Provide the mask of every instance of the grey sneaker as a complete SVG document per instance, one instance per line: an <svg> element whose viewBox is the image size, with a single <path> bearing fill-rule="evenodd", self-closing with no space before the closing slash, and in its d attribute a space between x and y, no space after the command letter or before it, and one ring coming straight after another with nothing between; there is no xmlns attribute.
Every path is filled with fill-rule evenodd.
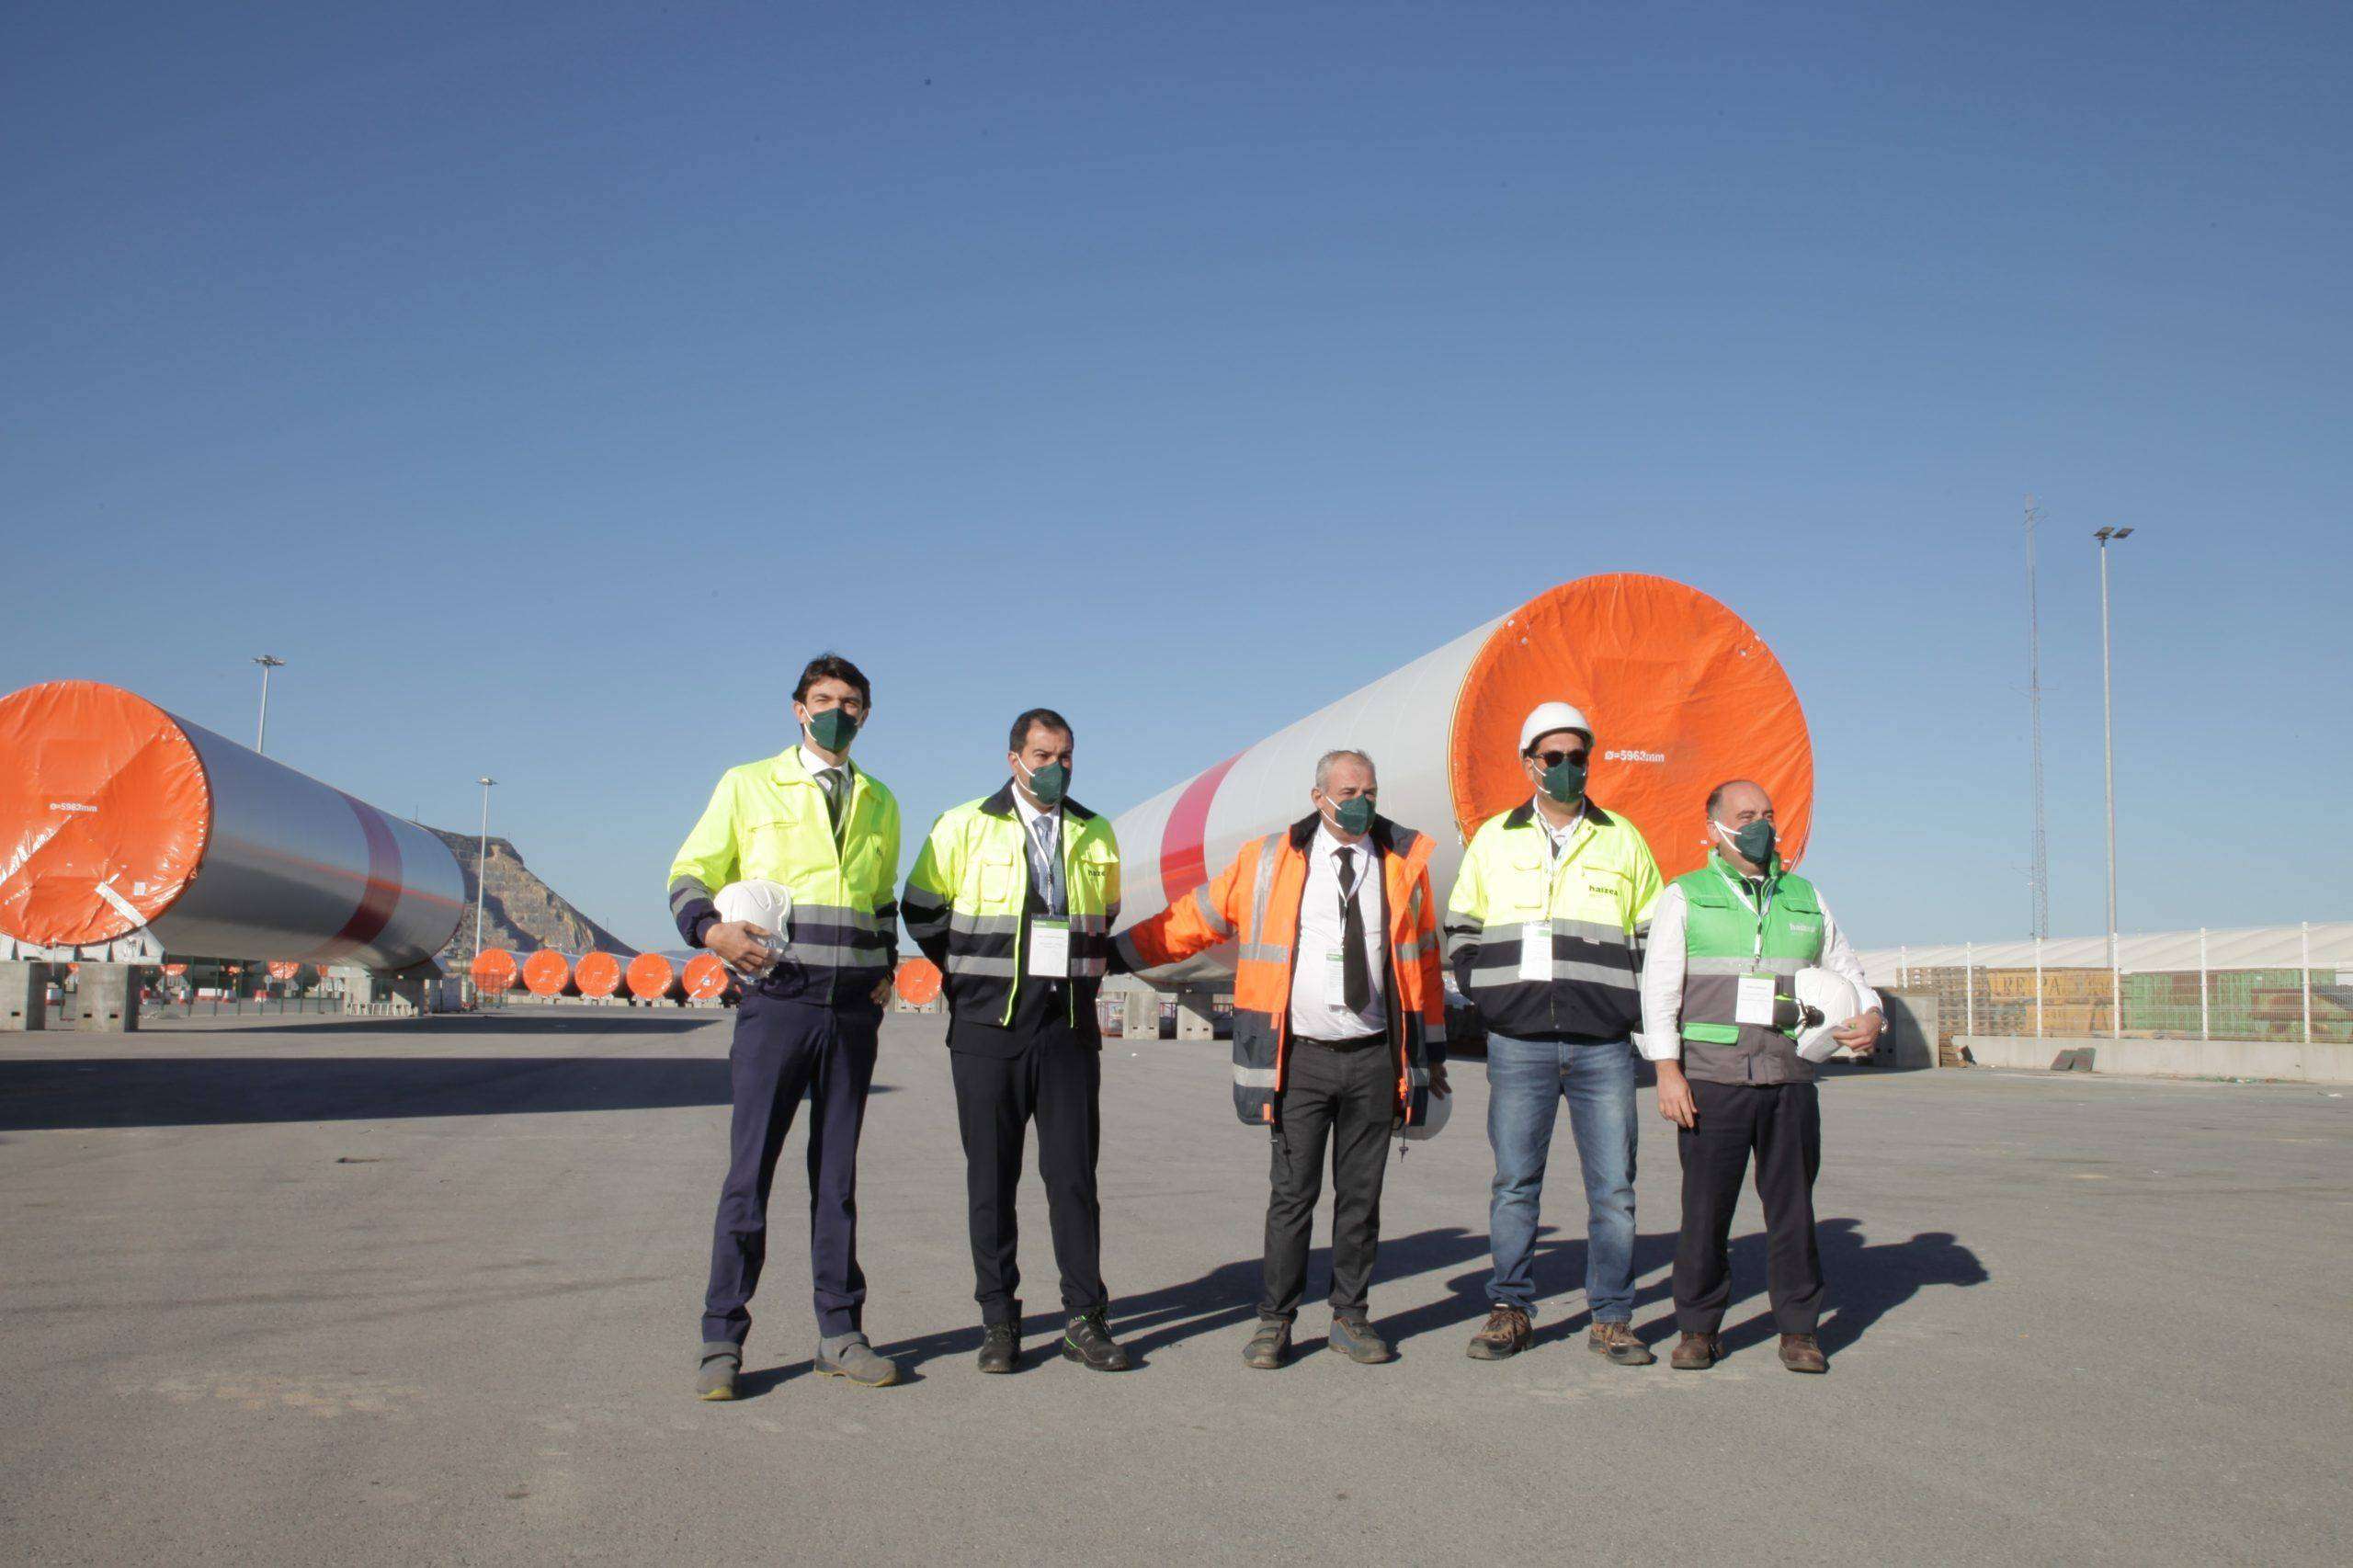
<svg viewBox="0 0 2353 1568"><path fill-rule="evenodd" d="M859 1386L881 1388L897 1382L901 1371L896 1364L874 1351L862 1333L822 1340L814 1359L814 1369L821 1374L844 1378Z"/></svg>
<svg viewBox="0 0 2353 1568"><path fill-rule="evenodd" d="M700 1348L697 1395L702 1401L732 1401L738 1397L737 1387L742 1358L742 1346L725 1342L705 1342Z"/></svg>
<svg viewBox="0 0 2353 1568"><path fill-rule="evenodd" d="M1290 1324L1284 1320L1260 1319L1253 1335L1245 1346L1244 1359L1246 1366L1258 1369L1273 1369L1280 1367L1287 1358L1290 1346Z"/></svg>
<svg viewBox="0 0 2353 1568"><path fill-rule="evenodd" d="M1328 1341L1331 1346L1359 1364L1381 1364L1395 1359L1395 1351L1371 1326L1366 1317L1360 1314L1336 1314L1333 1320Z"/></svg>

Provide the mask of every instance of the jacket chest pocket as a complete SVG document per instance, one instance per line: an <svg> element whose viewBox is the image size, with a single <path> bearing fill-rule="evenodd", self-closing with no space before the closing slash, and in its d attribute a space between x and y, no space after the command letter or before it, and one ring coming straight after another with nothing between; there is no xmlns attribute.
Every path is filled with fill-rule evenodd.
<svg viewBox="0 0 2353 1568"><path fill-rule="evenodd" d="M984 904L993 906L1017 901L1020 893L1020 869L1014 853L1007 851L983 851L977 862L980 898Z"/></svg>
<svg viewBox="0 0 2353 1568"><path fill-rule="evenodd" d="M1610 868L1595 867L1581 869L1579 875L1584 897L1589 902L1605 904L1613 911L1622 912L1631 881L1626 873Z"/></svg>
<svg viewBox="0 0 2353 1568"><path fill-rule="evenodd" d="M738 874L743 878L771 880L789 885L800 846L800 823L795 817L786 815L768 817L744 826Z"/></svg>
<svg viewBox="0 0 2353 1568"><path fill-rule="evenodd" d="M1547 857L1540 851L1529 850L1515 855L1510 862L1511 876L1507 897L1499 903L1513 919L1529 920L1544 917L1550 903L1550 866Z"/></svg>
<svg viewBox="0 0 2353 1568"><path fill-rule="evenodd" d="M1105 908L1111 901L1116 885L1117 863L1090 858L1077 861L1070 869L1073 893L1085 893L1089 903L1096 908Z"/></svg>

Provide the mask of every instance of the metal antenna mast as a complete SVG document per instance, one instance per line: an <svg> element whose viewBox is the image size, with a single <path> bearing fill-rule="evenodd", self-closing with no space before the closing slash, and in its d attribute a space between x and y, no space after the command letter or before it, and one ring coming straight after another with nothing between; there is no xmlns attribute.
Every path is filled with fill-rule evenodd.
<svg viewBox="0 0 2353 1568"><path fill-rule="evenodd" d="M2049 936L2047 837L2040 690L2039 674L2039 608L2037 581L2036 530L2041 516L2032 494L2026 497L2025 527L2029 630L2032 826L2029 879L2030 908L2030 938Z"/></svg>

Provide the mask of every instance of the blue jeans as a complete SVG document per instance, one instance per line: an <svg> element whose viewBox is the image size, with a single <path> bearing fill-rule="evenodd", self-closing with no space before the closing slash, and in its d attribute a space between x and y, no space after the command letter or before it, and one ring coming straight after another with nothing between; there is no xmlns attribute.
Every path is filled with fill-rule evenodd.
<svg viewBox="0 0 2353 1568"><path fill-rule="evenodd" d="M1496 1161L1489 1211L1493 1272L1487 1291L1492 1302L1532 1312L1535 1292L1531 1271L1543 1181L1559 1103L1565 1096L1580 1161L1587 1210L1586 1299L1596 1323L1631 1322L1633 1302L1632 1257L1636 1232L1633 1179L1637 1144L1635 1056L1630 1040L1590 1045L1529 1040L1491 1034L1488 1044L1488 1138Z"/></svg>

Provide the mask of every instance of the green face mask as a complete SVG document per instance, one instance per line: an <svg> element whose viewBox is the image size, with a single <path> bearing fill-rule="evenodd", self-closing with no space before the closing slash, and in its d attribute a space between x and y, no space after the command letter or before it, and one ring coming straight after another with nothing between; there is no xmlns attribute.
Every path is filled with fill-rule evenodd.
<svg viewBox="0 0 2353 1568"><path fill-rule="evenodd" d="M821 749L836 755L846 751L859 728L858 720L846 710L839 707L813 712L808 723L809 737Z"/></svg>
<svg viewBox="0 0 2353 1568"><path fill-rule="evenodd" d="M1564 758L1546 768L1541 777L1541 788L1548 797L1562 804L1572 804L1583 799L1587 775L1586 766Z"/></svg>
<svg viewBox="0 0 2353 1568"><path fill-rule="evenodd" d="M1769 868L1776 845L1776 829L1771 821L1758 817L1735 831L1719 824L1714 824L1730 841L1740 856L1758 868Z"/></svg>
<svg viewBox="0 0 2353 1568"><path fill-rule="evenodd" d="M1349 800L1334 803L1333 818L1341 832L1351 835L1361 835L1369 829L1375 813L1375 801L1370 795L1360 795Z"/></svg>
<svg viewBox="0 0 2353 1568"><path fill-rule="evenodd" d="M1058 805L1065 797L1071 770L1057 761L1033 770L1023 769L1029 790L1040 805L1049 808Z"/></svg>

